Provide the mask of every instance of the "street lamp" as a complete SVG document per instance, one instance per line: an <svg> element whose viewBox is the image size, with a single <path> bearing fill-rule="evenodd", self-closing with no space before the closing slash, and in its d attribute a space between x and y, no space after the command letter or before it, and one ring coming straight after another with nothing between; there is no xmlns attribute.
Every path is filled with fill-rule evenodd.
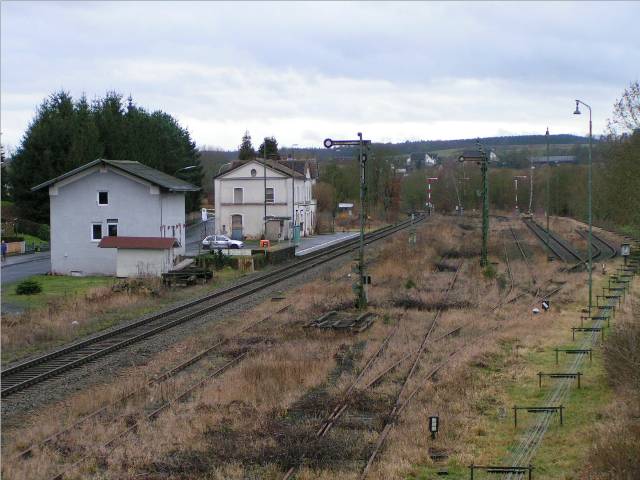
<svg viewBox="0 0 640 480"><path fill-rule="evenodd" d="M529 178L525 175L516 175L515 177L514 175L515 189L515 207L516 213L519 213L518 198L518 179L525 179Z"/></svg>
<svg viewBox="0 0 640 480"><path fill-rule="evenodd" d="M364 250L364 239L365 217L364 210L366 182L366 163L367 157L363 150L371 144L371 140L363 140L361 132L358 132L358 140L333 140L329 138L325 139L323 143L324 147L329 149L335 146L359 146L359 152L360 188L360 231L359 246L358 269L358 282L355 288L357 292L357 306L360 310L366 308L367 302L365 289Z"/></svg>
<svg viewBox="0 0 640 480"><path fill-rule="evenodd" d="M459 158L459 162L471 161L475 161L481 168L483 186L482 193L483 202L482 215L482 245L480 265L485 268L488 264L488 257L487 259L488 249L489 219L489 201L488 197L489 193L488 188L488 169L489 157L485 152L478 138L477 143L477 151L472 151L464 152Z"/></svg>
<svg viewBox="0 0 640 480"><path fill-rule="evenodd" d="M177 175L177 173L183 171L192 170L200 167L198 166L200 165L191 165L179 169L174 172L173 176Z"/></svg>
<svg viewBox="0 0 640 480"><path fill-rule="evenodd" d="M547 167L546 184L546 226L547 248L549 248L550 236L550 227L549 222L550 214L550 184L551 168L549 150L549 128L547 127L545 136L546 140Z"/></svg>
<svg viewBox="0 0 640 480"><path fill-rule="evenodd" d="M230 165L234 162L227 162L223 164L219 168L217 176L218 174L219 176L221 172L224 167L228 165Z"/></svg>
<svg viewBox="0 0 640 480"><path fill-rule="evenodd" d="M592 305L592 225L592 110L589 105L580 100L576 99L576 110L573 112L576 116L581 114L579 107L580 103L589 110L589 134L588 179L588 223L589 227L588 234L588 274L589 296L589 315L591 315Z"/></svg>

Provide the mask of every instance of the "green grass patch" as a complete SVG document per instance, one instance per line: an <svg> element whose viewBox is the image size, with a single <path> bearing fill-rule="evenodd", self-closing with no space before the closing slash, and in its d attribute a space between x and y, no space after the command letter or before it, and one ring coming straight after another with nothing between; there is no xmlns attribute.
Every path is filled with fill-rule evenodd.
<svg viewBox="0 0 640 480"><path fill-rule="evenodd" d="M554 347L530 349L521 348L514 344L502 344L499 353L485 356L481 362L473 367L477 375L484 376L482 383L492 385L476 398L470 407L479 417L478 424L467 439L478 464L505 465L511 452L520 442L521 437L530 425L537 420L538 414L518 411L518 428L514 428L514 406L542 406L545 397L559 381L543 376L541 389L539 387L537 373L568 372L575 357L560 352L559 365L555 364ZM536 480L578 480L578 473L589 453L590 443L589 436L600 419L602 409L613 397L607 384L601 355L594 352L593 363L585 356L579 370L582 374L581 389L577 389L577 380L573 381L569 395L563 402L563 427L559 423L559 414L555 414L541 444L532 461ZM449 479L469 479L469 468L458 464L454 458L447 465ZM407 478L424 479L442 478L436 474L442 467L431 467L417 468L417 475ZM513 381L512 372L524 369L523 376ZM557 346L563 348L578 348L578 343ZM475 476L480 479L491 478L484 473L479 473Z"/></svg>
<svg viewBox="0 0 640 480"><path fill-rule="evenodd" d="M49 243L35 236L23 233L20 233L19 236L23 237L25 241L26 244L33 245L39 245L43 243Z"/></svg>
<svg viewBox="0 0 640 480"><path fill-rule="evenodd" d="M16 294L16 289L17 283L8 284L2 288L2 302L8 303L25 308L37 308L46 306L48 302L65 296L82 294L95 287L111 286L115 281L113 278L100 276L89 277L54 276L44 275L36 275L28 278L28 280L36 280L42 287L42 292L34 295L20 295Z"/></svg>

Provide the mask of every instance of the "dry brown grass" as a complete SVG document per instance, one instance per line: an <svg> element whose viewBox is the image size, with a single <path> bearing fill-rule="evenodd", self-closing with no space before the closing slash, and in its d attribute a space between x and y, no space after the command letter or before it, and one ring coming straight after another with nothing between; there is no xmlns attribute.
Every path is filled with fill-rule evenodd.
<svg viewBox="0 0 640 480"><path fill-rule="evenodd" d="M22 352L27 353L35 349L67 342L83 334L105 327L119 320L113 312L142 310L153 306L158 297L151 293L160 291L154 280L148 280L150 286L132 291L115 291L109 287L100 287L92 288L80 295L70 295L50 300L45 307L26 310L23 314L3 314L2 323L1 342L4 358L20 357Z"/></svg>
<svg viewBox="0 0 640 480"><path fill-rule="evenodd" d="M613 331L607 338L604 345L605 368L608 374L608 379L614 390L615 394L613 401L602 413L602 418L592 435L592 444L587 465L583 472L583 477L595 480L628 480L640 478L640 404L640 323L640 294L638 290L640 282L636 279L636 287L631 299L631 307L626 314L618 315L618 321Z"/></svg>
<svg viewBox="0 0 640 480"><path fill-rule="evenodd" d="M369 292L373 311L379 316L373 327L358 335L319 331L303 327L312 318L329 310L350 308L353 300L349 265L287 293L290 310L240 335L234 334L253 320L279 307L268 302L197 335L154 358L145 369L133 368L111 384L70 397L66 403L42 410L29 427L8 432L3 453L3 476L16 479L39 478L87 454L89 459L75 474L77 478L280 478L286 469L305 459L298 478L355 478L364 464L394 402L412 360L404 362L369 390L362 387L408 353L417 349L454 274L435 267L443 255L452 266L462 263L478 245L478 231L459 227L458 219L436 217L418 229L418 244L409 247L406 234L399 234L370 253L373 284ZM369 478L397 478L408 474L416 464L425 462L426 435L424 421L416 422L435 412L456 430L482 427L473 423L468 406L481 403L489 386L478 382L467 366L495 353L500 338L526 341L552 322L546 318L535 319L541 327L532 333L529 295L493 314L490 309L506 291L494 280L484 278L475 258L468 258L431 338L436 338L463 324L461 336L429 343L406 392L424 385L405 411L377 461ZM41 439L87 412L102 406L220 337L234 337L224 349L183 374L117 409L118 422L96 421L67 436L53 448L46 448L26 462L10 460L10 455L34 440ZM370 356L397 326L386 350L363 379L349 409L327 437L319 440L314 433ZM244 350L250 352L247 358L152 421L143 420L142 412L174 395ZM109 453L98 447L135 420L141 422L138 431L127 436ZM425 375L453 351L465 348L437 378L437 383L426 382ZM511 261L517 289L530 289L529 273L521 260ZM467 462L471 453L459 447L460 437L450 433L440 437L452 454ZM538 268L541 283L547 280L559 265L543 263ZM578 277L572 277L566 288L579 289ZM499 325L500 333L476 339ZM398 303L398 299L410 299L413 303ZM476 221L464 218L465 225Z"/></svg>

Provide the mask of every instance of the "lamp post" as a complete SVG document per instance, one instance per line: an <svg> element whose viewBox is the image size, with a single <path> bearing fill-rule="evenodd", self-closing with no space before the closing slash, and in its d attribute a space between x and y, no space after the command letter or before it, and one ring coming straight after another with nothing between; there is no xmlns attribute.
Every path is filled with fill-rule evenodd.
<svg viewBox="0 0 640 480"><path fill-rule="evenodd" d="M588 275L589 297L589 315L591 315L592 305L592 110L589 105L580 100L576 99L576 110L573 112L576 116L581 114L579 107L580 103L589 110L589 145L588 168L588 223L589 227L588 232Z"/></svg>
<svg viewBox="0 0 640 480"><path fill-rule="evenodd" d="M549 128L547 127L545 136L546 138L546 146L547 164L546 187L546 229L547 247L549 246L550 238L550 227L549 222L550 214L549 216L550 206L550 182L551 168L549 150Z"/></svg>
<svg viewBox="0 0 640 480"><path fill-rule="evenodd" d="M325 139L323 143L326 149L335 146L359 146L359 152L360 190L360 232L359 243L358 266L358 282L355 287L357 294L357 306L360 310L366 308L367 302L365 287L364 246L365 211L364 207L365 199L366 163L367 157L363 150L371 144L371 140L364 140L360 131L357 140L333 140L329 138Z"/></svg>
<svg viewBox="0 0 640 480"><path fill-rule="evenodd" d="M173 176L178 175L176 174L182 171L192 170L200 167L198 166L200 165L191 165L179 169L174 172Z"/></svg>
<svg viewBox="0 0 640 480"><path fill-rule="evenodd" d="M525 179L529 178L525 175L516 175L515 177L514 175L515 189L515 207L516 213L519 213L518 196L518 179Z"/></svg>
<svg viewBox="0 0 640 480"><path fill-rule="evenodd" d="M478 138L477 143L477 151L464 152L459 158L459 162L474 161L480 165L481 169L483 186L482 191L483 206L482 211L482 244L480 265L485 268L488 264L488 243L489 225L488 170L489 157L485 152Z"/></svg>

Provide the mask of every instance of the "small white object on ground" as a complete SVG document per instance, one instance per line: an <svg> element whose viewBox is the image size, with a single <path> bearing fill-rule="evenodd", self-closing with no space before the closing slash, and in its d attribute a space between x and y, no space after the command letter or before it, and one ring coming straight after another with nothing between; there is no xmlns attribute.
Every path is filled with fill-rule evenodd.
<svg viewBox="0 0 640 480"><path fill-rule="evenodd" d="M532 311L535 315L536 314L540 313L540 310L536 307L535 308L534 307Z"/></svg>

